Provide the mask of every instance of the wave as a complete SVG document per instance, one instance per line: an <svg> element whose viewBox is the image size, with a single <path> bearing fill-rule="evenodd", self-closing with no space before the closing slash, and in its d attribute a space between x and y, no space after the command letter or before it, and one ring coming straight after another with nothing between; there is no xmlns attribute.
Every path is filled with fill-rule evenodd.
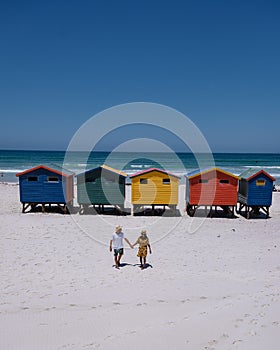
<svg viewBox="0 0 280 350"><path fill-rule="evenodd" d="M132 168L142 168L143 166L144 165L137 164L133 165L133 164L129 166Z"/></svg>
<svg viewBox="0 0 280 350"><path fill-rule="evenodd" d="M257 166L253 165L253 166L248 165L243 167L248 168L264 169L280 169L280 166Z"/></svg>
<svg viewBox="0 0 280 350"><path fill-rule="evenodd" d="M0 169L0 173L12 173L10 174L14 173L15 174L23 171L27 169L29 168L27 168L25 169Z"/></svg>

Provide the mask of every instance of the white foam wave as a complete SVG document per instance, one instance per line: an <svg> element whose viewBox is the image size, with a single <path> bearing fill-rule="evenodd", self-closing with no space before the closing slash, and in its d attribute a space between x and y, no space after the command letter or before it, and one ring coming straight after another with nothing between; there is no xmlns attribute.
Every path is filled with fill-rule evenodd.
<svg viewBox="0 0 280 350"><path fill-rule="evenodd" d="M26 169L0 169L0 173L13 173L15 174L23 171Z"/></svg>
<svg viewBox="0 0 280 350"><path fill-rule="evenodd" d="M248 165L243 167L247 168L251 168L262 169L280 169L280 166L262 166L250 165L252 166Z"/></svg>

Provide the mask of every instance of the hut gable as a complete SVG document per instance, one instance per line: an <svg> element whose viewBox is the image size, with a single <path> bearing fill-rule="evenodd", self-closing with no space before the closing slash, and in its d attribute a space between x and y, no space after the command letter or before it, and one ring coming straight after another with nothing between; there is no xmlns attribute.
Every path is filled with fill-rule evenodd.
<svg viewBox="0 0 280 350"><path fill-rule="evenodd" d="M105 164L98 167L77 175L77 181L78 203L81 204L91 204L114 205L123 205L125 196L125 181L127 174L123 172L110 167Z"/></svg>
<svg viewBox="0 0 280 350"><path fill-rule="evenodd" d="M215 205L219 206L224 205L236 205L237 201L237 197L238 177L230 173L218 168L209 168L202 170L197 170L187 174L186 177L186 200L188 204L195 205Z"/></svg>
<svg viewBox="0 0 280 350"><path fill-rule="evenodd" d="M252 169L248 169L240 175L239 187L238 194L238 202L251 206L270 206L272 201L273 182L275 181L275 178L263 170L256 172Z"/></svg>
<svg viewBox="0 0 280 350"><path fill-rule="evenodd" d="M15 175L19 177L20 191L20 201L23 203L67 203L73 200L74 196L73 183L73 173L67 170L57 166L51 167L43 165L40 165L26 170Z"/></svg>
<svg viewBox="0 0 280 350"><path fill-rule="evenodd" d="M136 173L130 176L131 180L132 190L132 204L155 205L177 205L178 201L178 191L179 181L180 177L160 169L155 168L151 168L144 171Z"/></svg>

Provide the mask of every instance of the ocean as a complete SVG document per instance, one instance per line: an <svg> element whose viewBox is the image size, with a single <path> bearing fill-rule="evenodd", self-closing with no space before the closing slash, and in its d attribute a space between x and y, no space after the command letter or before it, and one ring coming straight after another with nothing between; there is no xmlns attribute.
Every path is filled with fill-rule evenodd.
<svg viewBox="0 0 280 350"><path fill-rule="evenodd" d="M257 171L262 169L276 178L276 185L280 185L280 154L254 153L213 153L214 164L211 160L208 155L201 154L196 157L191 153L151 153L147 152L143 153L127 152L94 152L90 154L83 152L77 152L67 153L66 156L64 151L34 151L12 150L0 150L0 182L18 182L17 173L41 164L51 166L53 164L62 166L66 169L78 174L88 169L94 168L104 164L125 172L129 175L153 167L162 168L181 177L181 183L184 183L184 175L193 170L210 166L215 166L232 173L238 175L249 168L253 168Z"/></svg>

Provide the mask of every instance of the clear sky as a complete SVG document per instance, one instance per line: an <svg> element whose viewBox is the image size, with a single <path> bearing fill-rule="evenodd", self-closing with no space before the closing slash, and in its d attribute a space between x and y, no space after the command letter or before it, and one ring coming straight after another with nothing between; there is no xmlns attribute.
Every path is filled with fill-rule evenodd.
<svg viewBox="0 0 280 350"><path fill-rule="evenodd" d="M0 100L1 127L0 132L0 149L65 149L77 129L91 116L109 107L129 102L145 101L167 105L187 115L203 133L214 152L280 152L280 2L276 0L175 0L171 1L139 0L102 0L0 0Z"/></svg>

